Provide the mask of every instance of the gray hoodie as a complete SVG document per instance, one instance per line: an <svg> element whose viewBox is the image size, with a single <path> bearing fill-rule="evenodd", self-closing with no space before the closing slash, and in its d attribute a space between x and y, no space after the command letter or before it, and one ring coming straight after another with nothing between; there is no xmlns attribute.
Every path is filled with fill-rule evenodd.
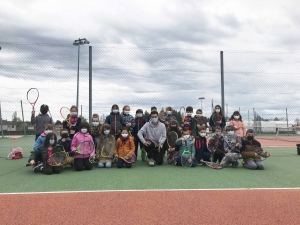
<svg viewBox="0 0 300 225"><path fill-rule="evenodd" d="M158 145L162 146L166 139L166 128L164 124L160 122L156 125L150 122L147 122L138 132L138 137L143 144L144 142L145 144L146 140L150 140L152 142L156 145ZM145 133L146 137L144 139L144 135Z"/></svg>

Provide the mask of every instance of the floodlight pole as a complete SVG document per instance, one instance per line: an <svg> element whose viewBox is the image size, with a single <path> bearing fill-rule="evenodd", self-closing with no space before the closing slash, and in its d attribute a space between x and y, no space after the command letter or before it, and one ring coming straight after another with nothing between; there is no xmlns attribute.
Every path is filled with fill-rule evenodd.
<svg viewBox="0 0 300 225"><path fill-rule="evenodd" d="M78 60L77 75L77 89L76 104L77 109L79 106L79 71L80 55L80 45L89 44L90 42L85 38L81 39L79 38L78 40L74 40L73 45L78 46Z"/></svg>
<svg viewBox="0 0 300 225"><path fill-rule="evenodd" d="M203 110L202 105L202 100L206 98L203 97L200 97L199 100L201 100L201 110Z"/></svg>

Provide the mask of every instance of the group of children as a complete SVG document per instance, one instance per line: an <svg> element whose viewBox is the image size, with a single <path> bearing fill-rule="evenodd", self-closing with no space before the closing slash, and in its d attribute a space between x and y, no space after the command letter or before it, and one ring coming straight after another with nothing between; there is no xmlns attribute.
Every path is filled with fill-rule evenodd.
<svg viewBox="0 0 300 225"><path fill-rule="evenodd" d="M241 155L243 159L243 167L250 169L264 169L260 157L255 151L255 147L261 147L260 143L254 139L254 131L250 129L246 131L240 113L236 110L232 116L228 126L226 127L226 123L220 105L215 106L214 111L210 118L209 124L214 135L207 141L207 130L208 126L201 109L196 110L196 114L193 118L193 107L186 107L186 115L183 120L183 124L179 126L178 122L172 114L172 108L168 106L164 117L160 117L156 107L151 108L150 117L144 118L143 110L138 109L134 118L130 113L130 107L125 105L120 113L118 105L113 105L111 109L111 113L107 116L104 124L100 124L99 116L95 113L90 124L84 121L78 116L78 109L75 105L71 107L68 120L63 121L63 128L60 132L61 137L58 141L51 124L52 119L48 116L47 111L48 106L42 104L41 109L41 114L34 118L34 112L32 115L32 123L36 125L36 141L29 162L33 167L33 172L44 172L45 174L60 173L62 167L50 166L47 162L49 156L55 152L64 150L74 159L71 164L74 166L75 170L80 171L84 169L89 170L93 168L93 161L96 161L99 168L110 168L115 161L118 168L126 167L130 169L138 154L139 147L142 153L141 157L145 162L147 154L149 166L162 165L167 152L167 162L179 166L181 165L181 155L184 150L188 149L191 153L191 168L209 161L218 162L222 168L230 165L234 168L238 168L238 160ZM77 148L80 143L87 140L92 141L95 145L95 151L84 157L77 152ZM169 132L176 132L178 138L175 146L169 146L166 138ZM120 122L122 128L113 134L111 124ZM43 132L40 129L41 123L45 123Z"/></svg>

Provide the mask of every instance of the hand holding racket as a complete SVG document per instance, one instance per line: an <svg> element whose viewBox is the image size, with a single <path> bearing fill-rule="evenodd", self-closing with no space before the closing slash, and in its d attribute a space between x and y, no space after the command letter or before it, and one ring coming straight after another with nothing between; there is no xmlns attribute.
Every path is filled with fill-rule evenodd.
<svg viewBox="0 0 300 225"><path fill-rule="evenodd" d="M70 114L70 109L66 107L61 107L60 112L61 115L64 120L69 123L70 119L70 116L71 112Z"/></svg>
<svg viewBox="0 0 300 225"><path fill-rule="evenodd" d="M37 88L30 88L27 92L27 98L28 102L32 105L32 115L36 114L35 113L35 105L39 97L39 92Z"/></svg>
<svg viewBox="0 0 300 225"><path fill-rule="evenodd" d="M95 150L95 147L93 142L91 141L85 141L80 143L75 151L76 154L82 155L83 158L88 158L86 157L93 158L92 154Z"/></svg>

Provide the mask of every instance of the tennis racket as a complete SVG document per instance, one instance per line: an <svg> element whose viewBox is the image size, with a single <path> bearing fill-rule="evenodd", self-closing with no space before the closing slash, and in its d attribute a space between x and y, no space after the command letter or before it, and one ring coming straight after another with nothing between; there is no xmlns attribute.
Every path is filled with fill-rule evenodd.
<svg viewBox="0 0 300 225"><path fill-rule="evenodd" d="M180 109L180 114L182 118L182 122L184 122L184 119L186 115L186 112L185 107L182 106Z"/></svg>
<svg viewBox="0 0 300 225"><path fill-rule="evenodd" d="M57 152L51 155L47 160L47 164L51 165L52 166L61 166L65 165L68 161L68 156L66 152L62 151L63 152Z"/></svg>
<svg viewBox="0 0 300 225"><path fill-rule="evenodd" d="M116 121L114 122L113 122L110 124L112 132L112 134L116 136L120 131L122 128L122 126L120 122Z"/></svg>
<svg viewBox="0 0 300 225"><path fill-rule="evenodd" d="M193 162L192 156L190 151L187 149L186 149L182 152L181 157L181 163L183 167L187 168L192 166Z"/></svg>
<svg viewBox="0 0 300 225"><path fill-rule="evenodd" d="M125 161L127 163L131 163L135 162L136 158L136 156L134 152L130 157L126 156L122 155L124 156L118 156Z"/></svg>
<svg viewBox="0 0 300 225"><path fill-rule="evenodd" d="M35 111L35 105L39 97L39 92L37 88L30 88L27 92L27 98L28 102L32 105L32 111Z"/></svg>
<svg viewBox="0 0 300 225"><path fill-rule="evenodd" d="M76 153L81 155L83 157L81 158L86 158L91 156L91 155L95 150L95 146L93 142L91 141L83 141L85 142L81 142L78 146L76 150Z"/></svg>
<svg viewBox="0 0 300 225"><path fill-rule="evenodd" d="M170 148L174 148L176 144L175 143L178 138L178 134L174 131L170 131L172 132L169 132L167 136L167 142L169 150Z"/></svg>
<svg viewBox="0 0 300 225"><path fill-rule="evenodd" d="M205 164L211 168L216 169L222 169L222 166L221 168L220 164L212 162L211 160L211 162L205 161L203 161Z"/></svg>
<svg viewBox="0 0 300 225"><path fill-rule="evenodd" d="M60 110L60 113L62 117L65 121L69 123L70 119L70 109L66 107L62 107Z"/></svg>
<svg viewBox="0 0 300 225"><path fill-rule="evenodd" d="M114 154L115 145L111 142L106 142L102 148L100 153L100 157L103 158L112 158L112 157Z"/></svg>
<svg viewBox="0 0 300 225"><path fill-rule="evenodd" d="M261 161L263 161L269 157L271 155L269 153L262 148L260 147L255 147L254 149L257 154L258 154L261 158L262 156Z"/></svg>
<svg viewBox="0 0 300 225"><path fill-rule="evenodd" d="M212 120L215 126L220 126L222 120L222 116L218 113L214 113L212 117Z"/></svg>
<svg viewBox="0 0 300 225"><path fill-rule="evenodd" d="M206 122L203 116L199 117L196 117L196 120L197 124L199 127L203 125L203 124L206 125Z"/></svg>

